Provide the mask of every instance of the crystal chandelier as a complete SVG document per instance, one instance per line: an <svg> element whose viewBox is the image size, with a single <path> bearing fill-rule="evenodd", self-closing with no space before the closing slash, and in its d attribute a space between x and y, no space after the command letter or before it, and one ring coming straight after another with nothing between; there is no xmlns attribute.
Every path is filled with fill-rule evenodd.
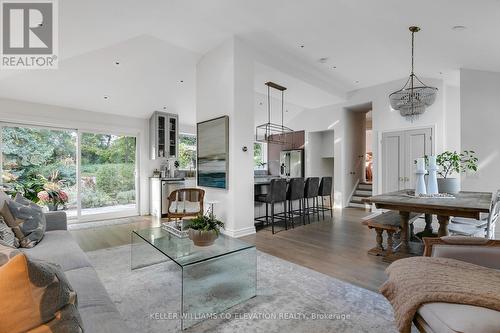
<svg viewBox="0 0 500 333"><path fill-rule="evenodd" d="M267 87L267 100L268 104L267 108L268 114L268 122L260 125L256 127L256 131L255 140L258 142L264 142L278 144L283 145L287 143L289 137L288 134L293 133L293 130L285 126L284 125L284 92L287 88L277 84L273 82L266 82L265 84ZM275 89L281 92L281 124L271 123L271 95L270 90L271 88Z"/></svg>
<svg viewBox="0 0 500 333"><path fill-rule="evenodd" d="M399 111L400 115L412 121L418 117L419 115L424 113L426 108L434 103L435 101L438 89L434 87L426 86L414 73L414 33L420 31L420 28L412 25L409 29L411 33L411 46L412 50L411 59L411 73L409 78L401 90L391 93L389 96L390 104L393 109Z"/></svg>

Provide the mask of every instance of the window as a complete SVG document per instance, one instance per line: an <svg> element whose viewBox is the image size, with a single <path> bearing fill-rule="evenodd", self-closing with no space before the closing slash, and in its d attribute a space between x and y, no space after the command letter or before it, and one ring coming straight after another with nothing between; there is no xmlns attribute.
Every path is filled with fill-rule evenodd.
<svg viewBox="0 0 500 333"><path fill-rule="evenodd" d="M182 132L179 136L179 152L178 156L179 168L181 170L196 170L196 158L197 140L195 135L187 134L182 134Z"/></svg>
<svg viewBox="0 0 500 333"><path fill-rule="evenodd" d="M30 200L52 209L64 209L70 219L90 220L105 217L117 217L137 215L138 211L136 177L136 137L120 135L82 132L78 130L18 125L4 123L0 125L1 153L1 187L10 194L21 193ZM58 195L66 198L64 203L60 202L55 204L49 195Z"/></svg>
<svg viewBox="0 0 500 333"><path fill-rule="evenodd" d="M254 145L254 170L267 170L268 166L267 165L267 144L265 143L259 142L255 142Z"/></svg>

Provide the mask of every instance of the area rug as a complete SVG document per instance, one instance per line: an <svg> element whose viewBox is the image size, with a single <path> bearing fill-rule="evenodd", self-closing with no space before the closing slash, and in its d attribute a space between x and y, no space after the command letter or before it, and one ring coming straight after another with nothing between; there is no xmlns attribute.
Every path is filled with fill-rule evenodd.
<svg viewBox="0 0 500 333"><path fill-rule="evenodd" d="M257 296L226 311L223 316L215 316L185 330L185 332L368 332L397 332L394 325L392 308L382 295L350 284L306 268L257 251ZM180 321L169 314L180 310L180 281L177 268L171 263L162 263L130 271L130 245L126 245L87 253L112 299L128 325L136 332L171 332L180 330Z"/></svg>

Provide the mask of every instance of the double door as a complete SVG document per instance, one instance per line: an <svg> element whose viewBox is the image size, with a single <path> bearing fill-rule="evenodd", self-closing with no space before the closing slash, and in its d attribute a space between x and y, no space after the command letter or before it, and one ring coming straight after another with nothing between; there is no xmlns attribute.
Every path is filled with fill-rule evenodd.
<svg viewBox="0 0 500 333"><path fill-rule="evenodd" d="M420 129L382 133L382 189L383 193L405 189L415 188L416 177L415 174L416 167L415 160L424 156L433 154L432 133L432 128L425 128Z"/></svg>

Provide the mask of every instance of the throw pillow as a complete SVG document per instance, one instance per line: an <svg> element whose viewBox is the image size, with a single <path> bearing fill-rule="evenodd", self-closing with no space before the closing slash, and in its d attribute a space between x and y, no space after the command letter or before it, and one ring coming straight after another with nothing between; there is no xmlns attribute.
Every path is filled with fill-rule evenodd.
<svg viewBox="0 0 500 333"><path fill-rule="evenodd" d="M21 247L29 248L35 246L43 237L46 227L46 223L45 216L41 207L37 206L26 206L12 200L7 201L8 208L16 220L17 225L13 230L19 229L21 231L22 235L20 242Z"/></svg>
<svg viewBox="0 0 500 333"><path fill-rule="evenodd" d="M41 208L37 204L25 198L21 193L17 193L14 199L15 202L28 206L35 208Z"/></svg>
<svg viewBox="0 0 500 333"><path fill-rule="evenodd" d="M11 229L5 222L3 218L4 217L0 217L0 242L8 246L15 247L19 247L19 242L14 233Z"/></svg>
<svg viewBox="0 0 500 333"><path fill-rule="evenodd" d="M0 246L0 297L0 332L8 332L12 333L23 332L56 332L79 333L83 332L81 319L77 309L77 298L76 293L67 280L65 275L57 265L33 259L18 250Z"/></svg>

